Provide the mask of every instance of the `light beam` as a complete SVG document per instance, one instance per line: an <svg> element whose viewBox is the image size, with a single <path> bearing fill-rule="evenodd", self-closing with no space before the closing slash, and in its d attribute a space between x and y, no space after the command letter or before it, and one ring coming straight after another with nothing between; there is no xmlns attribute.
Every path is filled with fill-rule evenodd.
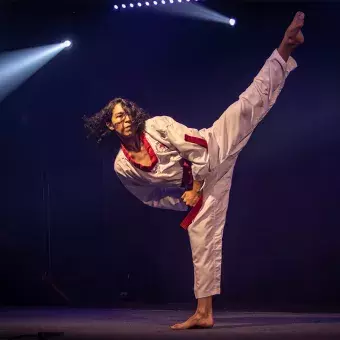
<svg viewBox="0 0 340 340"><path fill-rule="evenodd" d="M226 25L234 26L236 24L236 20L234 18L230 18L204 6L199 5L190 1L186 1L176 0L181 2L181 4L174 3L173 5L158 7L153 7L154 9L164 13L165 14L183 17L194 19L202 20L219 23Z"/></svg>
<svg viewBox="0 0 340 340"><path fill-rule="evenodd" d="M34 74L54 57L64 49L71 46L71 42L68 40L62 43L20 50L7 52L0 54L0 102L4 100L7 96L15 90L29 78Z"/></svg>

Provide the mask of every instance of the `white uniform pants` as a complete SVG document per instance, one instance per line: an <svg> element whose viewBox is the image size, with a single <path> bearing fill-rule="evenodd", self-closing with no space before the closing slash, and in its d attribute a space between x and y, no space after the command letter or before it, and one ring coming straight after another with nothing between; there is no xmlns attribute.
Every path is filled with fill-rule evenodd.
<svg viewBox="0 0 340 340"><path fill-rule="evenodd" d="M221 278L222 252L222 241L228 206L233 173L238 154L236 154L220 163L218 161L215 168L205 180L203 192L203 203L199 212L188 228L194 267L194 276L195 280L194 287L195 297L200 298L220 294ZM209 149L211 153L217 150L216 140L208 139ZM218 120L211 129L217 128L220 124ZM218 143L223 142L223 135L220 136ZM246 144L250 136L241 144ZM215 159L216 154L210 156Z"/></svg>

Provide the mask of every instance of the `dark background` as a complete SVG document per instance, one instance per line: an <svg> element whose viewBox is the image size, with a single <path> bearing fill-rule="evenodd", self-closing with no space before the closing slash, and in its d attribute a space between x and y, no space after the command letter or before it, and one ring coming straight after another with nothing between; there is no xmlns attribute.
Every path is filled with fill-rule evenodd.
<svg viewBox="0 0 340 340"><path fill-rule="evenodd" d="M95 113L114 97L121 96L134 100L153 115L166 114L192 127L208 127L244 90L282 39L284 32L298 9L306 12L305 43L294 56L300 66L290 76L276 106L256 131L240 157L235 172L228 217L224 235L223 294L216 301L219 306L230 308L340 310L340 278L339 145L339 83L340 75L339 28L340 6L338 2L299 3L206 1L206 5L238 20L234 28L218 24L170 17L145 10L136 10L123 13L112 12L113 1L0 1L0 52L60 42L68 38L74 42L73 48L58 55L0 104L1 175L0 258L0 305L45 305L65 303L58 293L41 278L48 267L46 244L46 205L41 192L48 182L50 189L52 280L68 297L72 306L123 306L121 292L127 292L129 305L184 303L193 301L193 273L188 235L179 225L185 214L148 208L131 196L119 183L113 172L113 155L85 139L81 117Z"/></svg>

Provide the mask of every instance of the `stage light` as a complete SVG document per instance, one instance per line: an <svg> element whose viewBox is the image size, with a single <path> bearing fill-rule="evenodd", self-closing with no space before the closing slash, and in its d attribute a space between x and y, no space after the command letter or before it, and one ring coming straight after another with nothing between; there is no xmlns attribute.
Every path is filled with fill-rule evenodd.
<svg viewBox="0 0 340 340"><path fill-rule="evenodd" d="M202 6L198 3L193 1L183 0L174 1L178 5L168 6L160 6L156 9L162 14L180 17L184 17L199 20L213 22L221 24L229 27L236 25L236 20L232 18L226 16L205 6ZM171 0L168 1L171 3Z"/></svg>
<svg viewBox="0 0 340 340"><path fill-rule="evenodd" d="M66 48L71 46L72 44L72 42L68 40L67 40L63 42L64 47L66 47Z"/></svg>
<svg viewBox="0 0 340 340"><path fill-rule="evenodd" d="M188 6L195 1L196 2L204 2L207 0L167 0L169 1L163 0L147 0L143 1L139 0L133 0L135 1L129 0L131 1L127 3L122 3L122 0L120 3L114 4L113 3L113 8L115 11L119 11L119 9L142 7L143 5L148 6L148 7L152 5L156 6L161 4L165 5L169 4L173 4L177 2L183 5L187 5Z"/></svg>
<svg viewBox="0 0 340 340"><path fill-rule="evenodd" d="M206 0L144 0L146 1L138 0L125 0L130 2L119 5L115 5L114 9L118 10L120 8L134 8L141 7L144 5L148 7L153 6L153 9L163 14L200 20L213 22L229 26L236 26L236 19L228 17L218 12L207 7L200 5ZM178 6L170 6L170 4L178 4ZM161 6L162 3L165 6ZM165 5L169 4L169 6Z"/></svg>

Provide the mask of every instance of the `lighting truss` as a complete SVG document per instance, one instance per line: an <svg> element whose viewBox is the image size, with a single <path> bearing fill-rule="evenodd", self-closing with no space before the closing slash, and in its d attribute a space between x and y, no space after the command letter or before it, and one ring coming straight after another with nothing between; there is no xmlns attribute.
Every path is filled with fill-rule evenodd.
<svg viewBox="0 0 340 340"><path fill-rule="evenodd" d="M128 10L151 7L155 6L172 5L183 4L193 2L191 3L203 2L206 0L129 0L123 1L125 0L121 1L116 1L113 5L113 10L117 11Z"/></svg>

